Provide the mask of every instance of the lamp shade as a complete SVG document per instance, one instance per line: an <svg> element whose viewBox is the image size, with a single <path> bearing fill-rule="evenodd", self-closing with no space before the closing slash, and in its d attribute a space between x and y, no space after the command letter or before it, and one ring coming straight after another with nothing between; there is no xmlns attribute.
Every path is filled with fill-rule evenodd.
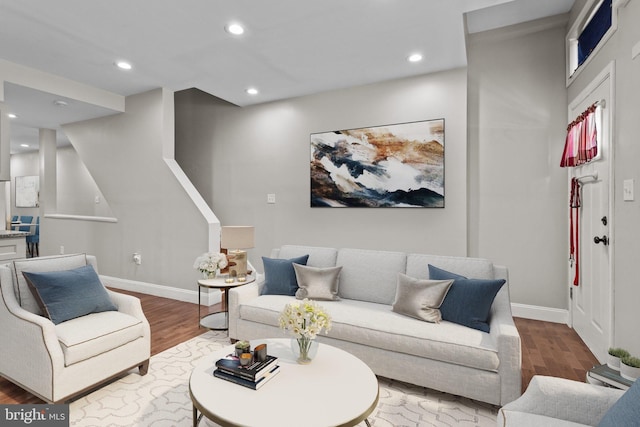
<svg viewBox="0 0 640 427"><path fill-rule="evenodd" d="M254 248L254 226L224 226L221 230L221 247L227 249L239 249Z"/></svg>

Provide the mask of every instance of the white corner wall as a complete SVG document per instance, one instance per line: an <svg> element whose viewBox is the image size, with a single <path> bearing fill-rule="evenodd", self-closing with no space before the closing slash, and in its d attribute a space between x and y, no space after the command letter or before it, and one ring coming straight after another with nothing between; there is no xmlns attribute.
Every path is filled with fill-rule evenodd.
<svg viewBox="0 0 640 427"><path fill-rule="evenodd" d="M467 251L466 69L459 69L424 76L346 89L243 108L237 107L203 93L178 93L176 97L176 159L212 207L223 225L254 225L256 229L256 248L249 250L250 261L262 272L261 256L269 256L271 249L284 244L298 244L337 247L352 247L465 256ZM310 208L310 134L316 132L434 119L445 118L445 209L401 208L374 209L366 208ZM267 204L268 193L276 194L276 204Z"/></svg>

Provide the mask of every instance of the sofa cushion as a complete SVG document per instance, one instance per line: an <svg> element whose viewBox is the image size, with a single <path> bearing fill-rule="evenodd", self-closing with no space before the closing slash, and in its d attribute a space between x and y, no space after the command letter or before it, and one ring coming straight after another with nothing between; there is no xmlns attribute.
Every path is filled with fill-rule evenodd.
<svg viewBox="0 0 640 427"><path fill-rule="evenodd" d="M306 265L321 268L336 266L337 249L331 248L307 246L283 245L272 257L274 258L287 259L299 257L304 255L308 255L308 259Z"/></svg>
<svg viewBox="0 0 640 427"><path fill-rule="evenodd" d="M293 268L293 263L301 264L305 265L309 256L305 255L296 258L288 259L277 259L262 257L263 261L265 277L264 285L261 292L262 295L287 295L294 296L298 288L295 272Z"/></svg>
<svg viewBox="0 0 640 427"><path fill-rule="evenodd" d="M339 296L343 298L377 303L391 305L395 299L396 286L398 273L404 273L406 265L406 254L402 253L356 249L339 249L336 265L343 267L340 279Z"/></svg>
<svg viewBox="0 0 640 427"><path fill-rule="evenodd" d="M293 265L299 288L295 293L296 299L303 299L307 298L317 300L339 300L338 293L339 278L342 267L330 267L322 268L306 266L294 263Z"/></svg>
<svg viewBox="0 0 640 427"><path fill-rule="evenodd" d="M640 381L636 380L633 384L618 400L605 414L598 426L601 427L612 427L637 425L640 421Z"/></svg>
<svg viewBox="0 0 640 427"><path fill-rule="evenodd" d="M332 329L327 335L333 338L369 346L494 372L497 372L499 362L496 345L489 334L446 321L436 324L425 322L392 312L389 305L344 299L338 301L323 301L322 306L332 319ZM292 297L279 295L266 295L255 298L239 306L239 317L244 320L278 327L278 317L285 305L292 301Z"/></svg>
<svg viewBox="0 0 640 427"><path fill-rule="evenodd" d="M406 275L420 279L429 279L429 264L444 270L455 272L462 276L479 279L495 279L494 272L494 266L492 262L486 259L461 257L445 256L422 254L408 254L407 258Z"/></svg>
<svg viewBox="0 0 640 427"><path fill-rule="evenodd" d="M106 311L117 311L117 307L113 304L99 278L92 266L89 265L70 270L37 273L22 271L29 287L43 312L55 325L68 320L88 314Z"/></svg>
<svg viewBox="0 0 640 427"><path fill-rule="evenodd" d="M392 306L394 312L429 322L438 323L442 320L441 313L439 309L447 293L454 280L440 280L416 279L403 274L399 272L396 295L396 298Z"/></svg>
<svg viewBox="0 0 640 427"><path fill-rule="evenodd" d="M35 298L29 288L25 278L22 273L23 271L32 272L46 272L68 270L88 265L86 254L71 254L69 255L46 257L39 257L13 261L12 266L14 277L14 282L15 292L18 297L18 300L22 308L35 314L44 315Z"/></svg>
<svg viewBox="0 0 640 427"><path fill-rule="evenodd" d="M58 324L55 328L65 359L65 366L69 366L119 347L144 336L144 325L140 320L132 316L116 311L106 311L108 312L95 313Z"/></svg>
<svg viewBox="0 0 640 427"><path fill-rule="evenodd" d="M494 298L506 281L502 279L491 280L483 279L468 279L463 276L443 270L429 264L430 278L440 280L455 279L440 308L443 319L485 332L490 332L489 317Z"/></svg>

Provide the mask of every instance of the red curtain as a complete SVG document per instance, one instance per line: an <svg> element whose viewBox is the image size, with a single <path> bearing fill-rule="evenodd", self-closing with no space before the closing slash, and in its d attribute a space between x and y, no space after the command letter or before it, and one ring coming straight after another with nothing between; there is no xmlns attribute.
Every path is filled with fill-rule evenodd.
<svg viewBox="0 0 640 427"><path fill-rule="evenodd" d="M562 158L560 164L561 167L573 167L581 165L590 161L597 156L597 135L595 115L597 104L593 104L568 126L566 140Z"/></svg>

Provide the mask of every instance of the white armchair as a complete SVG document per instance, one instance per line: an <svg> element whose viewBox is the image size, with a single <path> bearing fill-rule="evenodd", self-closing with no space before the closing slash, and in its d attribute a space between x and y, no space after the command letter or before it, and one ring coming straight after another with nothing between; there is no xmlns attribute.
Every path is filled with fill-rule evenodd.
<svg viewBox="0 0 640 427"><path fill-rule="evenodd" d="M0 342L2 346L2 356L0 360L0 375L49 403L61 403L86 390L125 371L138 367L141 376L147 373L150 354L150 327L137 298L107 290L109 297L118 310L93 313L56 324L44 316L25 282L21 272L40 272L63 271L91 264L97 273L97 263L95 257L82 254L75 254L19 260L0 266L0 285L2 299L0 303Z"/></svg>
<svg viewBox="0 0 640 427"><path fill-rule="evenodd" d="M502 407L498 412L497 427L564 427L597 426L607 412L619 399L625 391L561 378L544 376L534 376L522 396Z"/></svg>

